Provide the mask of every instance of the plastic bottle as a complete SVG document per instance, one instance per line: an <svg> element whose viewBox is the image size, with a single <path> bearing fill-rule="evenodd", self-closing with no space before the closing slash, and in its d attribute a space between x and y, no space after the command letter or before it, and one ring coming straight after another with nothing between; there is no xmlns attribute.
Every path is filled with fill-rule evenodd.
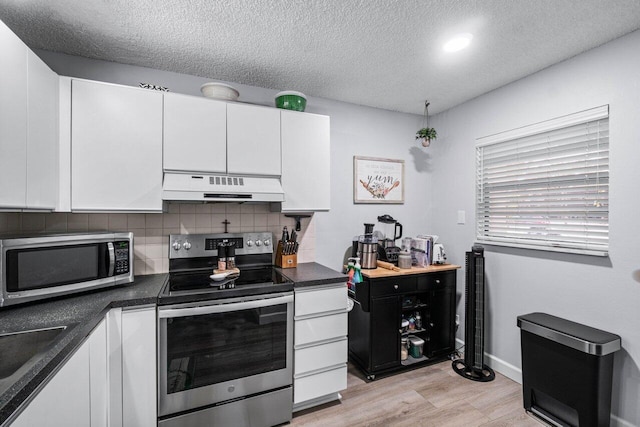
<svg viewBox="0 0 640 427"><path fill-rule="evenodd" d="M353 258L349 258L348 261L347 267L348 281L349 283L353 283L353 279L355 271L354 262L353 263Z"/></svg>
<svg viewBox="0 0 640 427"><path fill-rule="evenodd" d="M362 276L361 271L360 259L356 256L355 261L354 269L355 269L354 273L353 282L354 284L361 283L363 280Z"/></svg>

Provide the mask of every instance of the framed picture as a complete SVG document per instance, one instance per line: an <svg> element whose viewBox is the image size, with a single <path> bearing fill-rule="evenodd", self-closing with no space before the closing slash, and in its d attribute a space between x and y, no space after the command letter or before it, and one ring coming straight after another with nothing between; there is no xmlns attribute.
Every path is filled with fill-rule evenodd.
<svg viewBox="0 0 640 427"><path fill-rule="evenodd" d="M370 203L375 204L379 203L398 204L404 204L404 160L398 160L368 157L354 156L354 203Z"/></svg>

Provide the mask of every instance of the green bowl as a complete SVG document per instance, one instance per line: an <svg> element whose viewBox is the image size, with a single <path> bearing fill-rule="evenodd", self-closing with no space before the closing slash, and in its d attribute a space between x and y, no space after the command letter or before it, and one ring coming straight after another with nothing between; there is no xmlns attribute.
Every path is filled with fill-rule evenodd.
<svg viewBox="0 0 640 427"><path fill-rule="evenodd" d="M284 91L277 94L275 99L276 107L278 108L304 112L306 106L306 99L305 95L299 92L291 91Z"/></svg>

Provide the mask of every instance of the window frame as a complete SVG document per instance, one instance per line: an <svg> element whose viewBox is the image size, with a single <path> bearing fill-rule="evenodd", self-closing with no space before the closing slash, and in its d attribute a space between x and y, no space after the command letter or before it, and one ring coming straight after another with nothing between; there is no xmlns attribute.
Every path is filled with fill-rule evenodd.
<svg viewBox="0 0 640 427"><path fill-rule="evenodd" d="M610 161L609 130L609 105L605 105L591 109L476 139L476 168L475 199L476 242L480 244L599 256L608 256L609 242L610 189L609 184ZM584 124L586 130L591 122L600 124L602 119L607 121L606 136L600 136L600 130L596 131L598 144L606 139L606 170L598 171L595 180L597 191L595 200L600 200L600 193L606 194L605 209L598 210L601 220L591 221L586 208L573 210L585 213L585 227L582 235L578 232L573 233L584 239L582 243L577 242L562 234L552 234L564 226L550 225L558 220L552 213L538 214L538 222L534 223L533 216L528 219L515 215L504 214L506 226L498 227L511 230L501 232L497 230L489 231L489 224L498 217L497 208L492 208L486 196L492 191L486 189L486 179L493 179L490 185L496 186L496 178L490 177L484 164L486 156L485 149L500 144L507 149L511 148L517 152L512 159L516 160L521 152L518 144L528 137L532 146L542 149L544 135L557 136L562 130ZM520 207L517 203L529 197L529 206L534 208L542 206L560 209L566 201L557 195L558 190L550 191L556 195L547 197L538 205L531 201L532 195L509 196L509 201ZM566 180L550 177L549 166L545 166L548 182L558 185L566 184ZM519 187L517 180L499 182L512 187ZM555 153L546 158L537 157L536 161L554 160ZM601 237L597 239L589 235L594 229L598 230ZM591 141L586 137L581 143L588 149ZM513 230L516 224L522 227L517 237ZM587 201L589 194L588 189L580 193ZM524 193L533 191L524 186L525 190L516 192ZM588 150L584 155L585 160L589 157ZM570 168L562 166L563 170L569 172ZM519 177L528 177L520 172ZM540 136L540 142L536 141L536 136ZM540 236L552 236L552 239ZM514 209L511 205L506 209ZM558 204L551 205L552 201ZM535 234L533 230L535 223Z"/></svg>

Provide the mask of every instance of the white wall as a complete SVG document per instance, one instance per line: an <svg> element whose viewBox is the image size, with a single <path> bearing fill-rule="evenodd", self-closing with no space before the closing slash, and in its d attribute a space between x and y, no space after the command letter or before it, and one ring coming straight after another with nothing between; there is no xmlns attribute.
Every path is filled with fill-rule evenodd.
<svg viewBox="0 0 640 427"><path fill-rule="evenodd" d="M315 260L337 270L342 268L344 255L350 246L352 237L363 233L365 222L377 223L377 216L388 213L404 225L404 235L434 232L428 228L429 193L426 188L428 184L429 152L418 149L414 137L423 120L421 116L393 112L314 97L308 97L306 112L331 116L331 211L314 214L315 232ZM65 55L44 51L35 51L57 74L136 86L141 82L165 86L174 92L200 96L200 86L211 79ZM405 203L401 205L353 205L353 155L400 159L405 161ZM274 106L274 96L278 91L229 82L240 91L239 101ZM300 159L300 161L313 161L313 159Z"/></svg>
<svg viewBox="0 0 640 427"><path fill-rule="evenodd" d="M431 121L438 131L439 139L431 151L433 161L431 204L436 207L432 212L432 228L442 236L451 262L463 264L465 251L469 251L475 239L474 220L475 139L500 132L606 104L610 105L610 247L609 258L548 253L539 251L485 247L488 302L485 350L494 357L493 363L504 370L509 364L521 367L519 330L516 325L516 316L533 312L544 312L618 334L622 337L622 349L615 358L612 412L620 425L640 425L640 281L640 196L640 143L638 139L640 120L640 31L622 38L551 67L435 116ZM457 210L466 210L467 224L456 225ZM458 293L464 295L464 276L461 270L458 277ZM461 300L457 311L463 315L464 304ZM457 337L465 338L461 327Z"/></svg>

